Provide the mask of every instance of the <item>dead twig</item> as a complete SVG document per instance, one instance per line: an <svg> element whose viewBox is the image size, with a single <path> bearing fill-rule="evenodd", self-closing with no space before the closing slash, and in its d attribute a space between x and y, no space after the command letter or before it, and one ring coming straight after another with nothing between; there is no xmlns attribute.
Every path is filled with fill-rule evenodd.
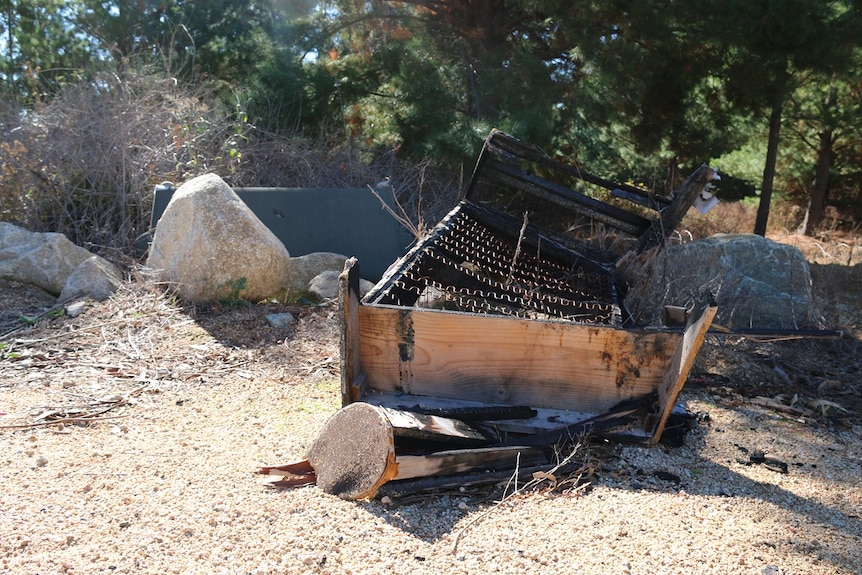
<svg viewBox="0 0 862 575"><path fill-rule="evenodd" d="M451 553L455 555L462 535L471 527L491 514L518 494L537 486L546 481L550 481L554 488L558 483L556 476L562 468L568 465L581 450L583 444L579 441L567 456L546 472L535 472L532 479L519 488L517 484L519 473L519 465L517 465L510 479L507 483L506 490L514 483L515 489L507 495L504 491L504 496L492 506L478 514L460 528L455 537L452 548ZM585 489L589 486L589 481L576 487L576 492ZM579 471L585 469L582 467Z"/></svg>
<svg viewBox="0 0 862 575"><path fill-rule="evenodd" d="M417 240L422 238L425 231L425 227L421 213L417 210L417 215L418 223L413 222L400 202L395 194L393 189L387 180L386 187L393 191L393 199L400 213L398 213L383 199L375 188L369 185L367 187L380 202L384 210L388 212L392 217L409 231Z"/></svg>
<svg viewBox="0 0 862 575"><path fill-rule="evenodd" d="M0 426L0 429L24 429L70 423L86 423L127 417L127 414L111 415L103 415L119 407L128 405L128 399L124 396L111 401L100 401L85 407L67 407L47 408L36 418L52 418L25 424ZM55 417L61 414L64 416Z"/></svg>
<svg viewBox="0 0 862 575"><path fill-rule="evenodd" d="M93 414L87 414L82 416L71 417L63 418L47 421L28 423L30 424L8 425L0 426L0 429L24 429L48 426L51 425L71 423L87 423L108 420L121 419L129 416L127 414L99 417L93 417Z"/></svg>
<svg viewBox="0 0 862 575"><path fill-rule="evenodd" d="M46 317L50 317L64 307L65 303L61 303L49 308L34 316L26 318L27 321L1 334L0 335L0 341L4 341L16 333L34 325L40 320ZM22 321L24 319L22 315Z"/></svg>
<svg viewBox="0 0 862 575"><path fill-rule="evenodd" d="M96 329L100 330L105 327L122 323L127 323L130 321L136 321L128 318L120 318L120 319L108 321L103 323L94 325L56 334L42 338L34 339L17 339L15 343L29 344L40 343L60 338L72 336L85 332L88 332ZM189 324L194 323L194 320L185 320L171 326L173 328Z"/></svg>
<svg viewBox="0 0 862 575"><path fill-rule="evenodd" d="M511 284L517 261L520 255L522 243L523 241L528 223L528 218L529 212L525 212L523 216L523 222L519 234L509 271L505 284L507 286Z"/></svg>
<svg viewBox="0 0 862 575"><path fill-rule="evenodd" d="M756 397L748 400L750 403L788 414L807 417L811 415L810 411L784 404L774 399L763 397Z"/></svg>

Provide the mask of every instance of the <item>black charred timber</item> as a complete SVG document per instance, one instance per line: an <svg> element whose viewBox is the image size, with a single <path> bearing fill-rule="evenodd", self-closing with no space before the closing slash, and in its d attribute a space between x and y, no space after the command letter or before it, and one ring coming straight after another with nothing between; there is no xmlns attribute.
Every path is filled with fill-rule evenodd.
<svg viewBox="0 0 862 575"><path fill-rule="evenodd" d="M530 419L537 416L538 411L528 406L510 406L476 407L430 408L424 408L416 404L415 406L399 406L398 409L415 413L459 420L465 422L474 422L519 419Z"/></svg>
<svg viewBox="0 0 862 575"><path fill-rule="evenodd" d="M522 142L502 132L494 131L488 138L488 148L495 152L499 157L523 158L540 165L583 180L615 192L622 192L629 196L634 196L639 199L626 198L648 206L651 201L653 205L660 206L670 205L671 200L652 194L647 190L621 183L614 182L594 175L579 168L558 162L552 159L538 146ZM638 200L648 200L647 204Z"/></svg>
<svg viewBox="0 0 862 575"><path fill-rule="evenodd" d="M519 484L523 484L532 479L534 473L548 471L550 463L544 465L525 467L501 471L486 471L445 476L436 476L414 479L390 481L379 488L376 497L380 498L386 496L394 499L423 492L484 486L517 480ZM566 473L568 469L560 469L557 474L562 475ZM570 469L574 470L576 466L572 465Z"/></svg>
<svg viewBox="0 0 862 575"><path fill-rule="evenodd" d="M597 435L625 425L631 423L632 419L641 417L658 399L657 394L650 394L643 397L620 402L605 413L568 425L545 432L524 437L501 443L499 446L516 445L534 447L549 446L568 441L574 441L583 436Z"/></svg>
<svg viewBox="0 0 862 575"><path fill-rule="evenodd" d="M666 239L672 234L696 199L713 178L715 173L709 166L703 164L687 178L672 194L672 203L661 210L659 218L652 221L648 229L640 235L636 249L636 253L641 253L655 246L663 245Z"/></svg>

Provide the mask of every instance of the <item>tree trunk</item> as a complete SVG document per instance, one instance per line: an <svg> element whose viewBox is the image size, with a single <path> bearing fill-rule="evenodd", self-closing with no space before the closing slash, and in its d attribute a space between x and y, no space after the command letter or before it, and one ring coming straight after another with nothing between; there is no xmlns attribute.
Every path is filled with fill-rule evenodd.
<svg viewBox="0 0 862 575"><path fill-rule="evenodd" d="M452 0L437 3L437 8L432 9L443 23L455 31L458 36L467 41L461 43L461 58L464 64L465 80L468 101L467 113L470 118L477 119L496 118L500 107L499 85L487 85L486 77L494 78L485 71L498 68L499 63L494 59L505 46L509 30L506 15L506 0L474 0L465 2ZM484 61L490 57L492 62Z"/></svg>
<svg viewBox="0 0 862 575"><path fill-rule="evenodd" d="M825 206L829 185L830 169L835 157L835 153L833 149L833 136L832 131L828 129L820 132L815 178L811 188L809 202L803 225L803 234L809 236L813 235L824 219Z"/></svg>
<svg viewBox="0 0 862 575"><path fill-rule="evenodd" d="M765 236L770 207L774 176L775 175L782 111L782 102L774 103L770 117L767 154L763 175L760 201L755 224L754 233L761 236Z"/></svg>

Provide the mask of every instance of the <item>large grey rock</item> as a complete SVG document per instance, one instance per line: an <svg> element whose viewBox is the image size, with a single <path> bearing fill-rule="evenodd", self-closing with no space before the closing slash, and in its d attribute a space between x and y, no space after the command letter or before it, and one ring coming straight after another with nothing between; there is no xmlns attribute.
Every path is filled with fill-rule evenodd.
<svg viewBox="0 0 862 575"><path fill-rule="evenodd" d="M661 323L664 305L690 305L712 293L719 307L715 322L729 328L755 328L794 329L821 326L821 316L813 296L809 265L798 248L775 242L757 235L733 234L720 234L705 239L650 251L620 265L621 276L629 287L625 302L638 322L655 325Z"/></svg>
<svg viewBox="0 0 862 575"><path fill-rule="evenodd" d="M157 225L146 266L156 270L159 280L173 283L182 298L192 302L205 302L228 298L237 298L254 301L283 296L290 271L290 256L283 244L253 213L221 178L212 173L187 181L176 191Z"/></svg>
<svg viewBox="0 0 862 575"><path fill-rule="evenodd" d="M97 256L91 256L79 265L67 279L59 297L59 301L68 301L76 297L86 296L98 300L108 299L119 287L124 282L117 268L105 260Z"/></svg>
<svg viewBox="0 0 862 575"><path fill-rule="evenodd" d="M90 251L76 245L59 233L40 233L32 232L6 222L0 222L0 277L37 286L56 296L61 293L68 278L80 264L94 255Z"/></svg>

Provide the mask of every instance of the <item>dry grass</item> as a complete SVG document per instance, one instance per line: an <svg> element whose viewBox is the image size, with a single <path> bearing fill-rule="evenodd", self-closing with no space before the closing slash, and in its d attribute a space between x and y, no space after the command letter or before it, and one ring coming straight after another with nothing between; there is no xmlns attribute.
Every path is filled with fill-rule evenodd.
<svg viewBox="0 0 862 575"><path fill-rule="evenodd" d="M703 215L694 210L690 210L681 223L679 229L696 239L710 236L715 234L752 233L755 226L757 207L754 203L740 202L721 202L707 214ZM786 234L796 230L800 226L804 212L797 206L779 200L772 203L767 231L768 234Z"/></svg>

